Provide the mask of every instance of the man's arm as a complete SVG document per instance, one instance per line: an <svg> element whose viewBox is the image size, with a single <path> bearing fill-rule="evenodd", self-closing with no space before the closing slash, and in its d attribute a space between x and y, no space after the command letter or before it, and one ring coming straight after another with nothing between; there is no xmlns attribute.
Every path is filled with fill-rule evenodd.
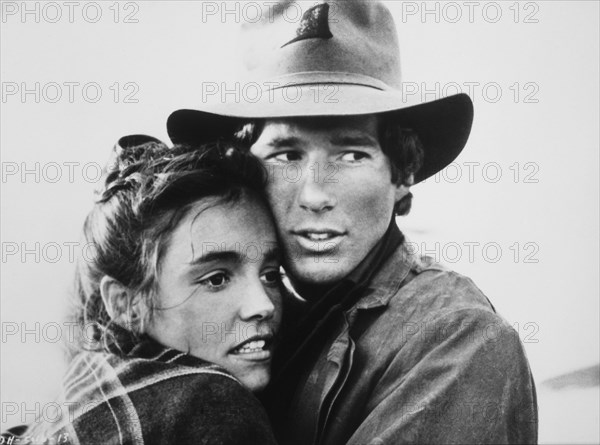
<svg viewBox="0 0 600 445"><path fill-rule="evenodd" d="M438 317L423 325L423 329L408 340L383 374L372 394L364 421L347 443L353 445L415 443L537 443L537 407L535 387L523 348L516 332L504 320L494 313L479 309L461 309Z"/></svg>

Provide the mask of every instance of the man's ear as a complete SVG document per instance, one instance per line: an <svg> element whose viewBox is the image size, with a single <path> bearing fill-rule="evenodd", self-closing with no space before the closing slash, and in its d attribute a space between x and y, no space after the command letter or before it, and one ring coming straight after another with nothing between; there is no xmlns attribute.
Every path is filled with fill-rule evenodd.
<svg viewBox="0 0 600 445"><path fill-rule="evenodd" d="M410 188L414 183L414 175L412 174L404 181L400 182L396 185L395 198L395 202L397 203L410 193Z"/></svg>
<svg viewBox="0 0 600 445"><path fill-rule="evenodd" d="M139 325L145 314L139 297L133 294L131 290L125 286L119 281L109 276L104 276L100 283L100 292L106 311L112 320L121 326L130 329Z"/></svg>

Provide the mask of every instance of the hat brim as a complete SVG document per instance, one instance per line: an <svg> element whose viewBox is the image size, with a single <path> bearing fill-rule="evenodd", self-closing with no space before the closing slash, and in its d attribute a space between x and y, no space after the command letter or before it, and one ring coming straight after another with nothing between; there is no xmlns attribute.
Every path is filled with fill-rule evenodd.
<svg viewBox="0 0 600 445"><path fill-rule="evenodd" d="M204 103L204 110L182 109L172 112L167 121L167 130L172 143L202 143L233 133L245 122L254 119L312 116L335 116L391 113L398 124L416 131L424 147L424 163L415 177L415 182L421 182L449 165L460 153L468 140L473 120L473 105L469 96L463 93L424 103L414 104L394 91L384 90L357 85L322 84L318 85L299 85L292 88L280 88L252 96L247 91L243 101Z"/></svg>

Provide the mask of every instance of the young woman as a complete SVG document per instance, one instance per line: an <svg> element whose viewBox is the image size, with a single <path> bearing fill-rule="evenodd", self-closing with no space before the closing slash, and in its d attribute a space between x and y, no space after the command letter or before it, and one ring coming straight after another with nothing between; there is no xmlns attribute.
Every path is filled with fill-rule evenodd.
<svg viewBox="0 0 600 445"><path fill-rule="evenodd" d="M275 443L265 412L252 393L264 389L270 378L271 347L281 319L281 291L279 254L271 214L261 192L266 179L260 163L247 154L223 143L199 147L177 147L169 149L157 140L132 137L121 139L106 175L105 185L84 224L84 238L95 254L78 264L76 283L78 302L76 316L80 330L79 342L63 382L62 413L60 420L13 429L24 443L123 444L265 444Z"/></svg>

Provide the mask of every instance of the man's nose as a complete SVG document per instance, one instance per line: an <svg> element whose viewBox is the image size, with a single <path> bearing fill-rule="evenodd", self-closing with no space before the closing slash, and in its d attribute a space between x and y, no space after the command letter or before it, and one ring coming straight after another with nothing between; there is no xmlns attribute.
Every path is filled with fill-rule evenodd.
<svg viewBox="0 0 600 445"><path fill-rule="evenodd" d="M302 174L298 199L300 207L311 212L319 213L333 209L337 204L337 199L333 191L333 186L336 178L331 179L331 171L321 163L315 162L307 166L309 167Z"/></svg>
<svg viewBox="0 0 600 445"><path fill-rule="evenodd" d="M271 319L274 315L276 309L273 302L265 290L259 278L246 285L240 312L240 318L244 321L254 321Z"/></svg>

